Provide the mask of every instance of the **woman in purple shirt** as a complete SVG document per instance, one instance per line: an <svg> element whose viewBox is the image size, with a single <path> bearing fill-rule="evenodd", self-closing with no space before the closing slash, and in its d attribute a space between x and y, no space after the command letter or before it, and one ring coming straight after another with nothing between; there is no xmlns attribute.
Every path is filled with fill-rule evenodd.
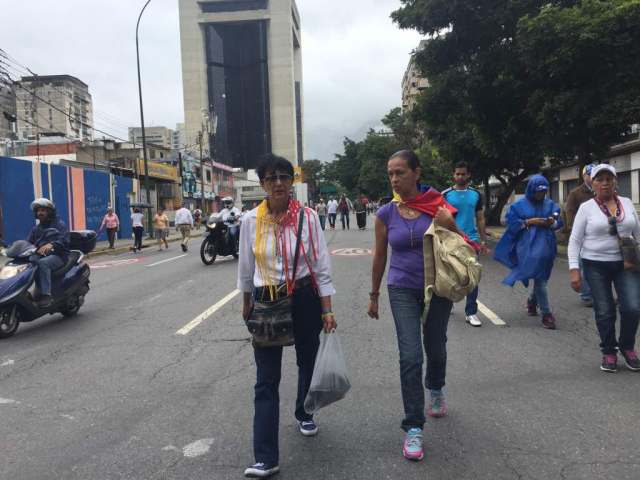
<svg viewBox="0 0 640 480"><path fill-rule="evenodd" d="M378 318L379 290L386 266L388 245L392 248L388 282L388 290L391 308L395 323L399 349L401 385L405 416L401 426L406 433L402 454L408 459L418 461L424 457L422 435L425 418L425 394L422 380L423 344L427 357L426 386L430 391L430 404L427 414L433 417L443 417L446 413L446 404L442 389L445 385L447 325L452 305L452 301L434 295L427 313L424 329L421 320L424 310L424 274L423 237L433 220L453 231L459 232L452 214L444 208L438 209L434 217L410 207L405 202L414 203L420 195L417 185L421 174L418 157L413 152L404 150L393 155L388 163L388 173L392 188L400 196L401 201L387 204L378 211L375 223L376 240L372 272L372 285L368 315L373 318Z"/></svg>

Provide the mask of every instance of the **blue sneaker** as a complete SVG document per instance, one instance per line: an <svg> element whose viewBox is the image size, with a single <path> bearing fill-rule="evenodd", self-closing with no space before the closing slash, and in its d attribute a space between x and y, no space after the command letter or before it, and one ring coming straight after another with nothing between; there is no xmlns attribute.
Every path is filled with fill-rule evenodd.
<svg viewBox="0 0 640 480"><path fill-rule="evenodd" d="M261 463L257 463L245 469L244 475L249 478L266 478L271 476L279 472L279 466L277 465L272 466Z"/></svg>
<svg viewBox="0 0 640 480"><path fill-rule="evenodd" d="M312 419L307 421L303 421L298 423L300 433L305 436L315 436L318 432L318 427Z"/></svg>
<svg viewBox="0 0 640 480"><path fill-rule="evenodd" d="M436 418L444 417L447 413L447 406L444 394L441 390L432 390L430 398L430 404L427 411L428 416Z"/></svg>
<svg viewBox="0 0 640 480"><path fill-rule="evenodd" d="M413 461L420 461L424 458L423 441L423 431L419 428L411 428L407 433L404 441L403 452L404 457Z"/></svg>

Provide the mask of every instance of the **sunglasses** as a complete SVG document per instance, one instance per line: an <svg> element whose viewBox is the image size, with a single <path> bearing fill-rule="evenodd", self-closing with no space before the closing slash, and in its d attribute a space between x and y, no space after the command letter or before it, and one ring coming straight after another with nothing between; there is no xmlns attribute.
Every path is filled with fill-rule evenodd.
<svg viewBox="0 0 640 480"><path fill-rule="evenodd" d="M608 221L609 225L609 234L617 236L618 234L617 221L615 217L609 217Z"/></svg>
<svg viewBox="0 0 640 480"><path fill-rule="evenodd" d="M265 177L264 180L265 182L270 184L274 184L278 182L283 183L284 183L288 182L292 180L292 176L288 174L276 174Z"/></svg>

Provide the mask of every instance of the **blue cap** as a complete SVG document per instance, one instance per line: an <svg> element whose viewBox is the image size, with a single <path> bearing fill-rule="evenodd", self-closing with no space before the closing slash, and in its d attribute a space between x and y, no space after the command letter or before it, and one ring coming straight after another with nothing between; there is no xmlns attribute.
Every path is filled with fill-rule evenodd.
<svg viewBox="0 0 640 480"><path fill-rule="evenodd" d="M591 176L592 172L592 171L597 165L592 163L587 165L583 168L583 175L586 174L590 176Z"/></svg>

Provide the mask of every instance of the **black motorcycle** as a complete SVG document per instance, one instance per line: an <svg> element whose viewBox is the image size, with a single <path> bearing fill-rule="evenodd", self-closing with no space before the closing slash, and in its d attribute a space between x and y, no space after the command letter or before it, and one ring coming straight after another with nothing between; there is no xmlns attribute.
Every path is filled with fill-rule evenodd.
<svg viewBox="0 0 640 480"><path fill-rule="evenodd" d="M218 256L232 256L237 259L238 257L238 243L231 238L229 226L222 219L220 215L213 214L207 222L206 227L207 232L201 245L200 252L202 262L206 265L212 265ZM235 219L233 212L226 222L236 225L239 221Z"/></svg>
<svg viewBox="0 0 640 480"><path fill-rule="evenodd" d="M70 232L70 252L64 266L52 272L52 304L48 307L40 307L35 299L39 295L35 282L38 266L29 259L36 254L36 247L25 240L17 241L1 253L12 260L0 268L0 339L10 337L15 334L21 322L31 322L47 314L61 313L67 317L76 315L83 304L85 296L89 291L90 267L83 260L85 254L91 252L96 246L96 233L92 231L82 231L80 232Z"/></svg>

